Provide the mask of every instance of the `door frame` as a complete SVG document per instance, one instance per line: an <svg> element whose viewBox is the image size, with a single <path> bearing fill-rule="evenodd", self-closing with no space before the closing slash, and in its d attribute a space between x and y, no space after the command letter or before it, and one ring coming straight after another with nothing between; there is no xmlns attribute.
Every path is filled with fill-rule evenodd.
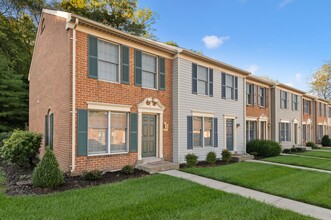
<svg viewBox="0 0 331 220"><path fill-rule="evenodd" d="M230 152L236 152L237 150L237 133L236 129L237 131L236 124L236 117L234 116L224 116L224 129L223 127L224 131L223 133L224 137L224 149L227 149L226 136L226 120L228 119L232 119L233 121L233 150Z"/></svg>
<svg viewBox="0 0 331 220"><path fill-rule="evenodd" d="M154 129L155 129L154 133L155 137L155 156L150 156L153 157L157 157L158 153L158 133L157 135L158 131L158 115L156 114L142 114L142 118L147 115L150 116L154 116L155 118L155 122L154 120L155 125ZM143 157L143 152L141 152L142 159L143 158L151 158L149 157ZM143 125L143 119L142 121L142 127ZM143 135L143 133L140 134Z"/></svg>
<svg viewBox="0 0 331 220"><path fill-rule="evenodd" d="M142 160L143 159L142 154L142 115L145 114L156 115L156 158L163 158L163 113L165 108L158 99L149 97L150 98L145 98L142 102L137 105L138 111L138 133L137 131L138 139L138 147L137 151L138 155L138 160Z"/></svg>

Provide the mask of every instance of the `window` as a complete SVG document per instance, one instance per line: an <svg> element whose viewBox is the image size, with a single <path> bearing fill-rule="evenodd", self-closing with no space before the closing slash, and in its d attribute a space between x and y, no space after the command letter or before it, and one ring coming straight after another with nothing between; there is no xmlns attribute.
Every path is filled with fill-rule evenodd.
<svg viewBox="0 0 331 220"><path fill-rule="evenodd" d="M303 137L302 137L304 141L307 141L307 127L305 123L304 125L303 123L302 128Z"/></svg>
<svg viewBox="0 0 331 220"><path fill-rule="evenodd" d="M292 110L297 111L298 111L298 95L296 95L292 94Z"/></svg>
<svg viewBox="0 0 331 220"><path fill-rule="evenodd" d="M280 129L279 127L280 133L280 138L279 136L280 142L291 141L291 124L289 123L280 123Z"/></svg>
<svg viewBox="0 0 331 220"><path fill-rule="evenodd" d="M53 140L54 118L54 114L51 112L50 112L46 115L45 116L45 122L44 139L44 143L45 147L50 147L48 148L53 149Z"/></svg>
<svg viewBox="0 0 331 220"><path fill-rule="evenodd" d="M199 65L198 64L197 71L197 93L200 94L208 95L208 69Z"/></svg>
<svg viewBox="0 0 331 220"><path fill-rule="evenodd" d="M102 111L89 111L88 116L88 154L103 154L112 153L127 152L127 113L122 113Z"/></svg>
<svg viewBox="0 0 331 220"><path fill-rule="evenodd" d="M321 140L323 136L323 125L318 125L318 132L317 130L318 134L318 141L322 141Z"/></svg>
<svg viewBox="0 0 331 220"><path fill-rule="evenodd" d="M224 73L222 73L222 97L223 99L227 99L238 100L238 77Z"/></svg>
<svg viewBox="0 0 331 220"><path fill-rule="evenodd" d="M265 107L265 104L266 100L265 102L266 96L266 88L260 87L258 87L258 105L262 107Z"/></svg>
<svg viewBox="0 0 331 220"><path fill-rule="evenodd" d="M287 109L288 95L288 93L284 91L280 91L280 100L281 104L280 102L280 107L283 109Z"/></svg>
<svg viewBox="0 0 331 220"><path fill-rule="evenodd" d="M248 84L247 82L246 87L246 103L249 105L253 105L254 88L254 85L252 84Z"/></svg>
<svg viewBox="0 0 331 220"><path fill-rule="evenodd" d="M98 79L114 82L119 82L119 46L100 40L98 40Z"/></svg>
<svg viewBox="0 0 331 220"><path fill-rule="evenodd" d="M305 100L303 100L304 112L306 114L311 114L311 101L303 99Z"/></svg>
<svg viewBox="0 0 331 220"><path fill-rule="evenodd" d="M213 136L212 138L213 132L213 118L209 117L200 117L194 116L193 119L193 145L195 148L199 148L213 145Z"/></svg>
<svg viewBox="0 0 331 220"><path fill-rule="evenodd" d="M151 88L156 88L157 74L157 57L142 53L142 87Z"/></svg>
<svg viewBox="0 0 331 220"><path fill-rule="evenodd" d="M247 142L248 142L257 138L257 122L255 121L246 121L246 138Z"/></svg>

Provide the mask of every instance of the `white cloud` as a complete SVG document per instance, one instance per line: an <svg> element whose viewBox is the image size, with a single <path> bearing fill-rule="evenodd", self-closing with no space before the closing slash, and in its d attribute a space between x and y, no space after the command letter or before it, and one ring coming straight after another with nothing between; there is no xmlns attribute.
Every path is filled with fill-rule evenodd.
<svg viewBox="0 0 331 220"><path fill-rule="evenodd" d="M247 69L247 71L252 72L250 73L254 74L258 71L259 67L259 66L255 64L251 64Z"/></svg>
<svg viewBox="0 0 331 220"><path fill-rule="evenodd" d="M298 72L295 76L297 82L301 82L302 80L302 75L299 73Z"/></svg>
<svg viewBox="0 0 331 220"><path fill-rule="evenodd" d="M294 0L282 0L279 6L279 8L283 8L284 7L288 4L292 2Z"/></svg>
<svg viewBox="0 0 331 220"><path fill-rule="evenodd" d="M227 40L231 38L228 36L220 37L213 35L206 35L206 36L202 38L202 40L207 48L210 49L214 49L222 45Z"/></svg>

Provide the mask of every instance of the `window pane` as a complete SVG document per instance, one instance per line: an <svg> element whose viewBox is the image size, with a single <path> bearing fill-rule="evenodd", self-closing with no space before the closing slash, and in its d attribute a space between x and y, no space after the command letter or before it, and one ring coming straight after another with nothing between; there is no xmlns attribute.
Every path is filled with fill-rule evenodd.
<svg viewBox="0 0 331 220"><path fill-rule="evenodd" d="M156 74L154 73L143 71L142 72L142 85L143 87L152 88L156 88L156 82L155 84L156 79L154 78L156 78Z"/></svg>
<svg viewBox="0 0 331 220"><path fill-rule="evenodd" d="M193 137L194 147L202 147L201 139L202 125L202 117L194 117L193 126Z"/></svg>
<svg viewBox="0 0 331 220"><path fill-rule="evenodd" d="M98 65L98 78L102 80L112 81L114 82L118 82L118 65L102 61L99 60Z"/></svg>
<svg viewBox="0 0 331 220"><path fill-rule="evenodd" d="M197 89L198 94L206 94L207 96L208 92L207 90L208 88L207 82L198 80L198 89L197 87L198 91Z"/></svg>
<svg viewBox="0 0 331 220"><path fill-rule="evenodd" d="M212 132L212 118L204 118L204 145L207 146L211 146L212 144L211 138L213 130Z"/></svg>
<svg viewBox="0 0 331 220"><path fill-rule="evenodd" d="M233 76L227 74L226 77L226 86L234 87L233 86Z"/></svg>
<svg viewBox="0 0 331 220"><path fill-rule="evenodd" d="M146 71L156 73L156 57L142 53L142 69Z"/></svg>
<svg viewBox="0 0 331 220"><path fill-rule="evenodd" d="M198 71L197 75L198 79L206 81L208 81L208 73L207 68L203 67L198 65L198 67L197 71Z"/></svg>
<svg viewBox="0 0 331 220"><path fill-rule="evenodd" d="M98 43L98 59L101 60L117 64L119 63L119 47L118 45L114 45L104 41L99 40Z"/></svg>
<svg viewBox="0 0 331 220"><path fill-rule="evenodd" d="M107 112L103 112L89 111L88 118L88 153L91 154L107 153L107 138L108 128L107 130L108 124L108 114Z"/></svg>
<svg viewBox="0 0 331 220"><path fill-rule="evenodd" d="M127 114L125 113L111 113L111 118L110 127L111 125L110 150L112 152L126 152L127 150L126 144L127 136Z"/></svg>
<svg viewBox="0 0 331 220"><path fill-rule="evenodd" d="M233 88L229 87L226 87L226 99L233 99L234 95L233 97Z"/></svg>

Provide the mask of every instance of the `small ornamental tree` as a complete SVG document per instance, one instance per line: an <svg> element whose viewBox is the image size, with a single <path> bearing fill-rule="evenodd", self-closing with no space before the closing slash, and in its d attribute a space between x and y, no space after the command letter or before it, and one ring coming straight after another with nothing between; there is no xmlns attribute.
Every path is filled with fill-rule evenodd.
<svg viewBox="0 0 331 220"><path fill-rule="evenodd" d="M48 148L47 148L45 153L42 159L35 169L33 173L32 181L34 187L49 188L54 188L64 183L64 179L62 171L59 168L59 166L53 151Z"/></svg>

